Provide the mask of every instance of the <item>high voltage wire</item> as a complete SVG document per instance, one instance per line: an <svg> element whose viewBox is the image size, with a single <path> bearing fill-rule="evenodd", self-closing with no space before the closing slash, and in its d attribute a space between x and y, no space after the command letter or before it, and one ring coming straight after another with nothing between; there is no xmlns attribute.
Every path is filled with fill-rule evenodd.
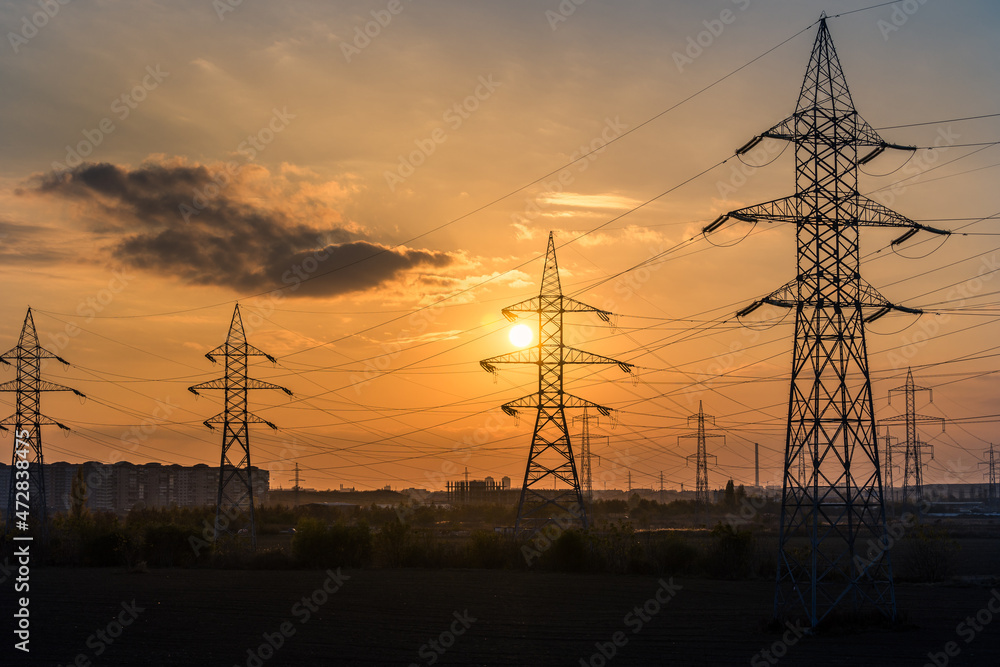
<svg viewBox="0 0 1000 667"><path fill-rule="evenodd" d="M744 65L736 70L735 70L721 79L718 80L714 83L691 96L691 97L687 98L673 107L644 122L644 123L629 131L630 134L633 131L637 130L644 125L651 122L664 114L696 96L702 92L713 86L744 68L758 59L761 58L780 46L789 41L795 37L800 34L813 25L812 23L811 25L801 31L797 33L777 46L766 52L760 56L749 62ZM404 242L400 245L411 242L424 236L440 229L447 225L452 224L471 215L483 209L477 209L461 217L444 224L438 227L428 231L414 238ZM523 190L524 189L560 171L566 167L560 167L560 168L541 177L535 181L526 185L521 188L510 193L499 199L495 200L490 204L485 205L487 206L492 205L492 203L495 203L512 195ZM609 279L613 280L614 278L624 274L631 270L635 270L636 268L640 268L645 265L653 259L647 259L642 262L634 267L625 271L621 272L615 276L614 276ZM603 225L586 233L588 234L592 233L613 222L620 219L632 211L630 211L620 216L614 218ZM848 14L875 8L875 7L879 7L887 5L893 3L884 3L880 5L875 5L871 7L863 9L855 10L836 15L841 16ZM697 178L718 166L726 162L725 160L722 162L717 164L692 178L684 182L686 183ZM684 242L677 247L678 250L690 241L694 241L693 240L698 237L694 237L694 238ZM416 309L418 310L396 311L394 312L404 312L409 313L418 312L422 309ZM144 316L121 316L124 317L152 317L158 315L146 315ZM640 206L640 207L645 205L658 198L663 196L663 193L652 200L649 201ZM587 234L582 235L577 237L570 241L569 243L572 243ZM252 296L259 296L273 292L274 290L269 291L271 292L263 292L259 294ZM190 312L193 310L199 310L197 309L190 309L185 311L173 311L176 312ZM411 364L403 368L411 367L420 362L415 362ZM431 355L433 356L429 358L432 358L438 356L444 352ZM643 348L638 342L633 340L637 345L640 349ZM591 285L586 289L593 289L597 285ZM304 374L305 372L300 373L296 373L290 369L287 369L291 372L295 374ZM600 284L605 284L609 280L603 280ZM527 263L520 265L515 268L520 268L527 264ZM998 114L992 114L987 116L980 116L983 117L989 117ZM371 330L371 328L363 330L361 333ZM960 120L965 120L963 119L950 119L955 121ZM961 159L968 156L969 155L963 156L957 159ZM483 414L480 412L469 416L475 416L475 414ZM719 324L725 324L726 322L725 320ZM587 156L585 155L578 159L582 159ZM385 311L373 311L376 312L387 312ZM669 370L666 372L673 372L675 371ZM973 154L978 151L973 152L968 155ZM978 117L968 117L971 118L980 118ZM953 161L945 164L951 164L954 160ZM464 289L463 292L459 292L458 294L464 293ZM213 307L211 306L207 306L204 308ZM447 298L454 298L454 294L453 296ZM423 408L419 411L425 411ZM663 318L668 320L671 318ZM388 322L395 321L396 320L391 320ZM93 335L101 335L96 333ZM137 350L140 348L132 348ZM271 406L274 407L281 407L279 406ZM347 268L346 266L340 268ZM943 122L949 122L947 121L940 121ZM944 164L939 166L945 166ZM224 303L230 303L229 301ZM381 326L380 324L375 326ZM637 330L641 330L638 327ZM709 330L713 330L710 327ZM351 335L357 335L356 333ZM158 356L155 353L154 356ZM760 363L758 361L754 363ZM718 377L724 377L723 375ZM396 437L395 435L390 437ZM93 332L87 332L90 333L95 333ZM568 245L568 243L563 245ZM399 247L398 245L394 247ZM293 310L289 312L294 312ZM399 319L398 317L394 319ZM467 333L466 331L462 333ZM153 354L152 352L148 354ZM572 163L568 163L571 165ZM680 184L683 185L684 183ZM617 137L620 138L622 137ZM903 179L906 180L908 179ZM681 186L676 186L679 187ZM890 187L892 186L887 186ZM666 191L669 192L671 191ZM635 210L637 209L632 209ZM535 260L530 260L533 261ZM349 266L351 265L346 265ZM316 276L319 277L321 276ZM391 312L393 311L388 311ZM108 337L103 337L106 338ZM110 340L112 339L107 339ZM343 339L338 339L341 340Z"/></svg>

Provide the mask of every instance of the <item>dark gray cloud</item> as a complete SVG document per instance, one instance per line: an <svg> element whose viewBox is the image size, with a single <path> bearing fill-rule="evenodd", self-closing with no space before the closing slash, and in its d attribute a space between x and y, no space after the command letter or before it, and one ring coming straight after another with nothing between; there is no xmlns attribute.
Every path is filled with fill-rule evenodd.
<svg viewBox="0 0 1000 667"><path fill-rule="evenodd" d="M179 278L191 284L226 286L244 294L285 287L288 295L321 297L373 289L412 270L444 268L453 262L453 256L444 252L387 247L340 227L319 228L296 221L308 216L309 211L296 211L290 199L270 203L277 208L265 208L232 179L220 179L219 173L204 166L147 163L134 169L108 164L85 163L71 170L35 176L21 193L64 198L89 206L89 227L113 239L108 250L114 259L137 268Z"/></svg>

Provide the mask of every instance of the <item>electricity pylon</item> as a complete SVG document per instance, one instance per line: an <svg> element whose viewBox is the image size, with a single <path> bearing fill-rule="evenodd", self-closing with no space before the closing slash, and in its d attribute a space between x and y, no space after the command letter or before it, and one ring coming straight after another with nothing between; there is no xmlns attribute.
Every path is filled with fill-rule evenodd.
<svg viewBox="0 0 1000 667"><path fill-rule="evenodd" d="M894 473L893 452L897 450L902 451L904 446L893 442L899 439L891 435L888 428L885 428L884 445L883 451L884 463L882 468L883 474L883 485L886 499L890 502L894 502ZM890 504L890 512L893 511Z"/></svg>
<svg viewBox="0 0 1000 667"><path fill-rule="evenodd" d="M904 475L902 495L904 502L917 502L923 497L922 487L923 481L922 473L924 465L923 456L925 451L933 460L933 447L928 443L919 440L916 427L918 422L923 423L933 422L941 424L944 430L944 418L915 414L915 393L921 391L927 391L933 403L932 389L916 386L913 381L912 372L908 367L906 381L903 386L890 390L889 395L890 404L893 393L904 392L906 404L905 414L883 419L882 423L905 422L906 434L904 448Z"/></svg>
<svg viewBox="0 0 1000 667"><path fill-rule="evenodd" d="M599 418L595 415L590 415L585 407L583 415L578 415L573 418L574 423L579 422L582 424L581 436L581 473L583 490L583 494L588 502L593 502L592 473L592 443L593 439L590 432L590 426L592 421L595 425L599 423ZM607 436L599 436L597 437L607 443Z"/></svg>
<svg viewBox="0 0 1000 667"><path fill-rule="evenodd" d="M737 313L741 318L765 303L795 310L795 340L790 384L774 616L804 615L814 627L841 605L854 612L873 608L894 619L896 610L891 564L886 550L871 561L865 559L866 544L886 539L885 513L864 325L893 310L916 314L920 311L892 304L860 277L859 230L861 226L900 227L908 230L892 244L900 243L922 230L948 234L919 224L858 193L858 167L888 148L914 149L887 143L856 111L823 14L821 20L794 114L748 142L736 152L743 155L764 138L786 140L795 144L796 192L792 196L730 212L705 227L705 234L714 231L730 217L749 222L763 220L795 224L797 248L796 279ZM798 473L800 458L805 457L805 476ZM875 149L859 160L859 148ZM808 540L808 552L796 546Z"/></svg>
<svg viewBox="0 0 1000 667"><path fill-rule="evenodd" d="M7 366L14 360L16 367L16 379L0 384L0 392L15 392L16 412L0 422L0 429L7 430L7 426L14 426L14 442L6 520L6 531L28 531L30 525L29 516L34 516L41 534L46 535L47 501L44 478L41 426L54 425L68 432L70 428L40 413L41 392L69 391L80 397L86 397L78 390L41 379L41 370L44 359L54 359L68 367L70 363L40 346L30 307L25 317L17 346L0 356L0 363ZM18 469L18 461L27 461L27 469ZM17 486L17 482L28 482L20 490ZM18 475L19 470L26 470L28 476ZM26 491L27 502L22 500Z"/></svg>
<svg viewBox="0 0 1000 667"><path fill-rule="evenodd" d="M247 377L248 357L261 355L276 364L276 359L247 343L238 303L235 308L226 342L204 355L215 364L217 355L225 358L225 373L223 377L189 387L189 391L199 396L199 390L223 390L225 407L223 412L205 421L205 426L214 430L216 424L223 424L221 459L215 523L215 541L223 534L239 534L245 528L250 536L251 549L256 550L256 531L249 433L249 423L265 424L276 430L274 424L247 411L248 389L278 389L291 396L291 392L283 387Z"/></svg>
<svg viewBox="0 0 1000 667"><path fill-rule="evenodd" d="M704 414L701 400L699 403L699 410L697 414L688 417L688 426L695 422L696 432L678 436L678 441L683 438L696 438L696 453L688 456L687 461L694 459L696 463L696 502L700 505L707 505L709 501L708 468L708 457L717 460L715 455L707 454L706 442L708 438L725 438L721 435L706 433L706 423L714 425L716 420L713 416Z"/></svg>
<svg viewBox="0 0 1000 667"><path fill-rule="evenodd" d="M995 457L994 446L991 442L988 452L988 461L979 463L978 466L987 466L987 470L984 473L984 477L987 481L988 485L987 491L988 495L988 503L990 507L994 507L1000 499L1000 487L998 487L998 468L1000 468L1000 457Z"/></svg>
<svg viewBox="0 0 1000 667"><path fill-rule="evenodd" d="M553 237L550 231L539 295L503 309L502 313L508 321L516 321L519 313L538 314L538 342L535 346L482 360L479 364L488 372L496 374L500 364L534 364L539 368L537 392L504 404L501 408L509 415L517 415L517 409L532 409L538 411L519 501L515 532L524 531L538 532L550 523L571 521L587 528L588 520L565 414L566 409L594 408L607 417L612 410L564 392L564 367L568 364L614 364L626 372L632 372L633 365L566 346L563 341L563 314L583 312L596 313L604 322L610 322L611 313L582 303L562 294ZM557 487L560 482L564 488L544 489L548 480Z"/></svg>

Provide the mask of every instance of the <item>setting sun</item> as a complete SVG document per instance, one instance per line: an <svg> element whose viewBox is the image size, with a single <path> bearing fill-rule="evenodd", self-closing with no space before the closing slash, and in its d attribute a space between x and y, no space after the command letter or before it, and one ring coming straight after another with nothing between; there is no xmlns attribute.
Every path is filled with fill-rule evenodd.
<svg viewBox="0 0 1000 667"><path fill-rule="evenodd" d="M533 331L528 325L522 324L518 324L511 328L509 335L510 342L517 347L523 348L529 345L533 339Z"/></svg>

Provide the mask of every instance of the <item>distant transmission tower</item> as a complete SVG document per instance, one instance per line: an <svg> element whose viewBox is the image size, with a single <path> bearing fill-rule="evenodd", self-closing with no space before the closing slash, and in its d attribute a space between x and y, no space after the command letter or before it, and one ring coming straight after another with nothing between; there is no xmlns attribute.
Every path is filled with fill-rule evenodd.
<svg viewBox="0 0 1000 667"><path fill-rule="evenodd" d="M924 227L859 194L857 168L888 148L907 148L886 143L856 111L823 14L794 114L739 148L737 155L745 154L764 138L787 140L795 144L796 188L795 195L724 214L703 229L710 234L730 217L753 223L763 220L795 224L797 246L797 278L739 312L741 318L764 304L794 309L796 316L785 453L775 608L775 617L805 615L814 627L841 604L855 613L871 607L894 619L896 611L891 565L885 549L870 562L866 557L867 544L886 539L885 514L864 325L894 309L910 313L920 312L892 304L860 277L859 232L860 226L901 227L908 231L892 243L900 243L922 229L941 234L948 233ZM859 160L861 147L875 149ZM808 540L807 552L797 546ZM875 310L867 318L864 309Z"/></svg>
<svg viewBox="0 0 1000 667"><path fill-rule="evenodd" d="M988 466L984 476L987 480L988 485L987 489L988 497L988 502L991 507L995 507L1000 500L1000 486L998 486L998 470L1000 470L1000 457L995 456L994 446L991 442L988 452L988 461L979 463L978 466Z"/></svg>
<svg viewBox="0 0 1000 667"><path fill-rule="evenodd" d="M591 452L590 430L589 428L591 419L597 419L587 413L587 409L584 409L584 414L574 417L574 421L582 421L581 446L582 476L583 478L583 493L588 502L591 502L593 498L592 479Z"/></svg>
<svg viewBox="0 0 1000 667"><path fill-rule="evenodd" d="M537 346L481 360L480 365L494 375L499 364L535 364L539 369L538 392L504 404L502 408L507 414L516 415L519 408L537 410L537 416L519 501L515 532L523 530L536 532L557 518L576 521L586 527L588 520L565 414L565 409L594 408L607 417L610 409L564 392L564 367L568 364L617 364L624 372L631 372L633 365L565 346L563 342L563 317L565 313L590 312L609 323L611 313L584 304L562 294L553 237L550 231L545 262L539 295L503 309L502 314L510 321L516 321L518 312L538 315L538 341ZM554 486L563 485L548 493L544 487L549 477Z"/></svg>
<svg viewBox="0 0 1000 667"><path fill-rule="evenodd" d="M15 392L16 413L0 422L0 428L14 426L14 442L6 520L6 532L11 532L16 528L20 533L31 529L29 517L33 516L41 535L46 535L47 512L47 498L44 480L41 426L52 425L68 431L68 427L40 413L41 392L68 391L85 398L84 394L75 389L41 380L41 369L44 359L54 359L68 367L69 362L40 346L30 307L25 317L17 346L0 356L0 364L9 365L12 360L16 367L16 379L0 384L0 392ZM18 478L18 461L27 461L27 479ZM27 504L17 495L26 491ZM16 484L27 481L26 488L18 489ZM28 443L26 456L18 455L25 450L22 443Z"/></svg>
<svg viewBox="0 0 1000 667"><path fill-rule="evenodd" d="M884 488L886 499L891 502L895 502L894 493L894 473L893 452L901 449L901 445L893 442L899 439L891 435L888 428L886 428L884 438L884 446L883 450L884 462L882 469L883 472Z"/></svg>
<svg viewBox="0 0 1000 667"><path fill-rule="evenodd" d="M203 422L208 427L214 430L214 424L223 424L223 433L215 525L215 539L226 533L239 535L243 528L249 533L251 549L256 549L256 531L249 433L249 423L262 423L276 430L276 425L247 411L248 389L278 389L291 396L291 392L283 387L247 377L248 357L262 356L275 363L276 359L247 343L238 303L235 308L226 342L205 355L211 362L216 363L216 356L225 357L225 373L223 377L189 387L189 391L199 396L199 390L224 390L225 411Z"/></svg>
<svg viewBox="0 0 1000 667"><path fill-rule="evenodd" d="M296 463L294 473L294 491L293 498L294 506L298 507L300 502L299 498L301 489L301 482L302 480L300 476L299 465L300 464Z"/></svg>
<svg viewBox="0 0 1000 667"><path fill-rule="evenodd" d="M721 435L706 433L706 423L715 424L714 417L704 414L701 401L699 401L699 410L697 414L688 417L689 428L694 421L697 432L678 436L678 440L685 438L696 438L696 453L688 456L687 460L695 459L696 463L696 502L702 505L707 505L709 501L708 468L708 457L717 460L717 456L707 454L707 438L725 438Z"/></svg>
<svg viewBox="0 0 1000 667"><path fill-rule="evenodd" d="M906 431L905 443L903 449L905 453L904 464L904 477L902 495L904 502L918 502L922 497L924 456L925 451L933 460L933 446L918 439L917 424L931 422L940 423L944 429L944 418L916 414L915 401L915 394L920 391L927 391L933 403L932 389L916 386L913 381L912 372L908 367L906 381L904 386L889 390L890 404L893 393L904 392L906 404L906 414L883 419L882 423L899 422L905 423Z"/></svg>

